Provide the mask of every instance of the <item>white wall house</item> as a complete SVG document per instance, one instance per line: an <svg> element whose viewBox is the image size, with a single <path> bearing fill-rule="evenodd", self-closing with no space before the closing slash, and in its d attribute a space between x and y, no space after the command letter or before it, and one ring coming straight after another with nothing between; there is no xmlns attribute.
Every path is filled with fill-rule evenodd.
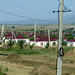
<svg viewBox="0 0 75 75"><path fill-rule="evenodd" d="M13 39L14 42L17 42L21 40L26 41L24 42L28 43L31 41L29 39ZM10 39L5 39L5 43L9 42Z"/></svg>
<svg viewBox="0 0 75 75"><path fill-rule="evenodd" d="M67 42L67 46L71 47L69 46L71 46L75 47L75 42Z"/></svg>
<svg viewBox="0 0 75 75"><path fill-rule="evenodd" d="M45 47L48 42L49 41L41 41L33 42L35 41L30 41L30 45L35 44L35 46L37 46L45 48ZM50 41L50 46L52 46L54 42L55 42L56 46L57 45L57 41L52 41Z"/></svg>

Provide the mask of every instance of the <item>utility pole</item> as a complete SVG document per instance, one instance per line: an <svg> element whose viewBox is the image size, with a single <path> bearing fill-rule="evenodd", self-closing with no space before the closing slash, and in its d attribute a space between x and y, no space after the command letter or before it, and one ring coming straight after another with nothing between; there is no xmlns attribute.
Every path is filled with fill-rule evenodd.
<svg viewBox="0 0 75 75"><path fill-rule="evenodd" d="M48 36L49 46L50 48L50 30L48 28Z"/></svg>
<svg viewBox="0 0 75 75"><path fill-rule="evenodd" d="M13 27L12 29L12 41L13 39Z"/></svg>
<svg viewBox="0 0 75 75"><path fill-rule="evenodd" d="M35 18L34 30L34 45L36 41L36 20Z"/></svg>
<svg viewBox="0 0 75 75"><path fill-rule="evenodd" d="M59 27L59 33L58 46L58 51L57 64L57 75L61 75L62 67L62 57L61 57L59 52L61 51L59 51L62 46L62 31L63 19L63 10L64 0L61 0L60 10L60 14Z"/></svg>
<svg viewBox="0 0 75 75"><path fill-rule="evenodd" d="M4 32L4 23L2 26L1 37L2 42L2 46L3 48L3 44Z"/></svg>
<svg viewBox="0 0 75 75"><path fill-rule="evenodd" d="M1 41L3 39L4 35L4 23L2 26L1 37Z"/></svg>
<svg viewBox="0 0 75 75"><path fill-rule="evenodd" d="M12 27L12 42L13 40L13 29L16 27L12 26L11 29Z"/></svg>
<svg viewBox="0 0 75 75"><path fill-rule="evenodd" d="M68 10L64 4L64 0L61 0L61 2L58 7L58 11L53 11L53 13L56 12L58 12L58 28L59 32L58 45L58 50L57 63L57 68L56 75L61 75L62 67L62 56L64 56L64 51L62 47L62 31L63 19L63 12L71 12L71 10ZM65 8L63 10L63 5ZM59 17L59 13L60 11L60 16ZM59 9L60 7L60 10Z"/></svg>

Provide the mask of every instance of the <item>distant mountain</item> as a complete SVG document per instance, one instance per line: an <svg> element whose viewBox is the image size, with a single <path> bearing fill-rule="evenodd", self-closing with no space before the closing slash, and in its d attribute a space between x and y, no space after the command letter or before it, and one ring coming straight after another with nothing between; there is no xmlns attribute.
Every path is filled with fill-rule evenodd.
<svg viewBox="0 0 75 75"><path fill-rule="evenodd" d="M72 16L68 16L64 18L64 24L71 24L75 25L75 15L70 15Z"/></svg>
<svg viewBox="0 0 75 75"><path fill-rule="evenodd" d="M21 20L17 21L0 21L0 24L29 24L29 25L33 24L34 26L34 20ZM53 19L49 20L50 19L46 20L37 20L37 24L46 24L57 25L58 24L58 20L57 19ZM75 15L71 15L71 16L64 17L64 21L63 19L64 24L74 24L75 26Z"/></svg>
<svg viewBox="0 0 75 75"><path fill-rule="evenodd" d="M19 21L0 21L0 24L34 24L34 20L21 20ZM57 24L57 22L56 21L44 20L37 20L37 24Z"/></svg>

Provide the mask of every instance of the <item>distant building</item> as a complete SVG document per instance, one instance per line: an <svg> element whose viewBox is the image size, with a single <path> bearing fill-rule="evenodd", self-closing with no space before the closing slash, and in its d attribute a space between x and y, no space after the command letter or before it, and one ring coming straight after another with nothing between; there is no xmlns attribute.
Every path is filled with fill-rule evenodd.
<svg viewBox="0 0 75 75"><path fill-rule="evenodd" d="M29 39L25 38L20 34L17 35L15 39L14 35L12 39L12 35L13 34L9 33L5 35L6 39L5 38L5 43L9 42L10 38L11 39L15 42L17 42L21 40L26 41L24 42L28 43L31 41Z"/></svg>
<svg viewBox="0 0 75 75"><path fill-rule="evenodd" d="M34 40L30 41L30 45L34 44L35 42L35 46L43 47L44 48L48 42L48 37L39 37L41 38L36 38L36 42L32 41ZM54 42L57 46L57 38L50 38L50 46L54 45L53 44Z"/></svg>
<svg viewBox="0 0 75 75"><path fill-rule="evenodd" d="M67 40L67 46L71 46L75 47L75 39L71 39L73 40Z"/></svg>

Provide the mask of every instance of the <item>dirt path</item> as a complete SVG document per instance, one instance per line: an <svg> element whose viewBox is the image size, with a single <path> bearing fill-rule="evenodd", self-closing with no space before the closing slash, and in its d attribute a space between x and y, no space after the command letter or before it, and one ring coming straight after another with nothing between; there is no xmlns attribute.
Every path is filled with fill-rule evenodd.
<svg viewBox="0 0 75 75"><path fill-rule="evenodd" d="M9 68L8 75L30 75L30 73L29 73L33 68L32 67L28 67L23 65L19 65L14 63L4 62L6 61L0 61L0 66L3 67L8 68L8 70Z"/></svg>

